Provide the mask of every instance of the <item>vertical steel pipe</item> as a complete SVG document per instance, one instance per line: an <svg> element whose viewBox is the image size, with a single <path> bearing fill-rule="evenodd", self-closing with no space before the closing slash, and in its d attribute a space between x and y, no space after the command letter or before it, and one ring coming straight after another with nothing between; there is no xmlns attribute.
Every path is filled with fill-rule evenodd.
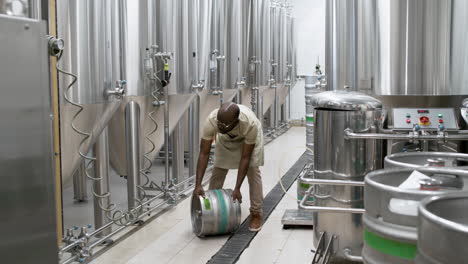
<svg viewBox="0 0 468 264"><path fill-rule="evenodd" d="M110 202L110 193L108 197L101 197L108 194L110 190L109 181L109 159L108 152L109 154L108 139L108 131L106 127L100 135L97 140L94 146L94 151L96 159L94 165L95 178L100 178L101 180L94 181L94 192L99 196L97 196L94 196L94 223L95 229L101 228L111 221L106 217L106 211L102 210L109 208ZM103 236L110 234L112 228L107 228L98 235Z"/></svg>
<svg viewBox="0 0 468 264"><path fill-rule="evenodd" d="M87 184L86 165L86 161L82 160L78 169L74 174L73 177L73 182L74 200L78 201L79 202L85 201L88 199L87 194Z"/></svg>
<svg viewBox="0 0 468 264"><path fill-rule="evenodd" d="M196 167L198 158L198 154L200 146L200 138L199 134L200 130L200 99L198 95L197 95L191 105L189 109L189 133L188 131L189 139L189 177L196 175Z"/></svg>
<svg viewBox="0 0 468 264"><path fill-rule="evenodd" d="M142 194L139 188L141 184L140 169L140 130L140 108L138 104L134 101L130 101L127 105L125 109L125 122L126 144L126 150L127 168L128 172L127 177L128 206L129 210L138 206L138 201L141 201Z"/></svg>
<svg viewBox="0 0 468 264"><path fill-rule="evenodd" d="M169 125L169 107L168 102L169 104L168 86L167 86L165 87L164 88L164 102L165 100L164 109L164 148L165 158L164 156L165 164L165 188L168 189L171 180L170 178L169 157L169 138L170 134Z"/></svg>
<svg viewBox="0 0 468 264"><path fill-rule="evenodd" d="M179 121L173 131L172 136L172 170L173 180L178 183L184 180L184 135L182 127L182 121Z"/></svg>

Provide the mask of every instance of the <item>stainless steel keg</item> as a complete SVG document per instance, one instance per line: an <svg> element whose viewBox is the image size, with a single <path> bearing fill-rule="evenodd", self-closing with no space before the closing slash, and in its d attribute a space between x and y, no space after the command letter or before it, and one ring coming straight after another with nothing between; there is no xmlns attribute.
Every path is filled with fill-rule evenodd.
<svg viewBox="0 0 468 264"><path fill-rule="evenodd" d="M344 130L349 128L355 131L373 131L381 114L382 105L379 100L361 93L349 91L326 91L312 97L315 118L314 123L314 178L326 180L362 182L368 172L382 168L382 159L381 140L351 139L346 139ZM361 211L364 207L364 195L362 186L342 185L315 185L315 192L314 196L316 207L322 207L324 210L317 210L314 219L314 242L316 247L329 244L318 241L332 241L330 263L348 262L359 258L361 253L363 244L362 235L362 215L354 212ZM355 207L361 210L352 210Z"/></svg>
<svg viewBox="0 0 468 264"><path fill-rule="evenodd" d="M446 194L425 199L420 203L419 210L417 253L415 264L435 264L448 263L453 264L460 263L467 263L468 257L468 252L467 248L468 242L468 193L465 192L461 193L456 193Z"/></svg>
<svg viewBox="0 0 468 264"><path fill-rule="evenodd" d="M363 218L364 226L364 247L362 253L364 263L373 264L406 264L413 263L416 255L417 229L417 209L421 200L428 197L448 192L452 192L462 190L451 186L446 186L441 179L453 179L461 176L468 177L468 171L443 168L425 167L420 167L416 170L430 178L416 181L414 187L404 188L400 187L416 169L412 168L397 168L374 171L367 175L365 181L365 213Z"/></svg>
<svg viewBox="0 0 468 264"><path fill-rule="evenodd" d="M468 169L468 154L459 153L441 152L407 152L403 153L398 153L386 156L384 162L384 168L415 168L423 166L442 167L459 167L459 169Z"/></svg>
<svg viewBox="0 0 468 264"><path fill-rule="evenodd" d="M222 190L211 190L205 191L205 198L201 197L192 197L191 209L192 229L195 234L200 237L211 235L219 235L229 233L235 231L239 226L241 222L241 208L238 202L234 203L232 196L232 189L224 189Z"/></svg>
<svg viewBox="0 0 468 264"><path fill-rule="evenodd" d="M313 189L313 185L310 184L306 182L302 179L303 177L308 179L312 178L312 171L313 165L314 164L310 163L305 165L304 169L299 176L297 180L297 197L298 205L304 197L306 193L309 189L311 186ZM314 197L310 194L306 200L305 205L314 205Z"/></svg>
<svg viewBox="0 0 468 264"><path fill-rule="evenodd" d="M323 82L326 76L320 75L305 75L305 92L306 114L305 120L306 130L306 149L307 147L306 153L308 154L310 161L313 161L313 148L314 116L314 108L312 98L317 93L321 92L324 87Z"/></svg>

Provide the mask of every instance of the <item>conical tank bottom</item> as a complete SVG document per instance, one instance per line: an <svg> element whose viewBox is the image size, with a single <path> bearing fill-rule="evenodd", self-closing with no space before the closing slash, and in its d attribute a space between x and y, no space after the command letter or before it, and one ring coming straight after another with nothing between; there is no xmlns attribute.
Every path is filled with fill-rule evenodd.
<svg viewBox="0 0 468 264"><path fill-rule="evenodd" d="M74 116L79 109L77 107L70 104L61 104L60 109L61 146L62 183L64 188L72 184L72 176L78 167L81 160L79 153L80 148L83 154L89 152L93 142L108 122L110 118L120 103L118 100L114 102L96 104L82 104L83 110L73 121ZM86 137L76 132L72 127L72 122L77 129L83 132L92 134L92 136L82 144L82 140Z"/></svg>

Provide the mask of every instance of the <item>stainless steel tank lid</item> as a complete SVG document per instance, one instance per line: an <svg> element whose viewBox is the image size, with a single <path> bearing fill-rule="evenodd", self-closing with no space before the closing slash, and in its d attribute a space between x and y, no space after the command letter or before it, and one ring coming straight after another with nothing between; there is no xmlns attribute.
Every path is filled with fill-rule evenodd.
<svg viewBox="0 0 468 264"><path fill-rule="evenodd" d="M314 107L329 109L341 110L356 111L366 111L371 110L382 109L382 103L375 98L364 94L359 92L342 90L338 90L336 91L332 91L322 92L312 96L311 100Z"/></svg>

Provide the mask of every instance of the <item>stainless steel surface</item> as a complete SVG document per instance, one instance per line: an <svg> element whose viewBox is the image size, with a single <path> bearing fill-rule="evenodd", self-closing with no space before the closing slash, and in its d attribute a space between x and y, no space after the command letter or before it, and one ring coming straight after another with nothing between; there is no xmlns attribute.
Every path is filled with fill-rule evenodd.
<svg viewBox="0 0 468 264"><path fill-rule="evenodd" d="M393 125L392 123L394 129L412 129L414 125L420 125L422 129L438 129L441 124L445 129L458 130L459 128L457 120L457 116L454 108L433 108L422 107L418 108L392 108ZM420 121L422 117L426 117L429 119L429 123L423 125Z"/></svg>
<svg viewBox="0 0 468 264"><path fill-rule="evenodd" d="M118 37L119 18L116 13L118 8L117 1L95 1L87 0L81 1L66 0L57 2L57 33L65 42L64 51L58 64L61 69L76 74L78 78L76 83L68 90L67 86L73 81L68 75L59 74L59 83L61 98L60 112L61 148L62 180L65 187L70 184L73 173L79 165L81 159L79 153L87 154L96 140L97 137L112 116L118 106L118 102L105 96L107 90L114 88L118 80L123 79L120 73L118 52L120 48ZM80 131L91 134L86 141L82 142L84 136L77 132L71 126L73 125ZM81 109L83 110L76 116L77 112ZM70 101L80 106L72 105Z"/></svg>
<svg viewBox="0 0 468 264"><path fill-rule="evenodd" d="M368 174L365 180L365 204L366 213L363 218L365 229L365 242L363 252L365 263L414 263L415 251L414 249L417 241L417 206L422 199L445 192L452 192L458 190L453 188L442 188L437 191L421 190L417 187L412 189L408 188L403 189L398 186L406 181L413 172L414 168L405 168L403 169L388 169L375 171ZM442 168L426 167L419 167L417 171L435 179L459 177L467 178L468 171ZM370 238L376 236L393 243L401 243L400 252L406 252L403 257L396 253L381 248L377 246L372 238Z"/></svg>
<svg viewBox="0 0 468 264"><path fill-rule="evenodd" d="M140 107L136 102L132 101L127 104L125 113L126 123L125 130L126 134L127 164L128 171L127 180L128 210L136 208L141 203L143 196L141 189L141 182L140 169L141 165L140 138Z"/></svg>
<svg viewBox="0 0 468 264"><path fill-rule="evenodd" d="M189 109L189 132L188 130L189 142L189 177L196 175L196 167L198 159L198 155L200 147L200 98L197 94Z"/></svg>
<svg viewBox="0 0 468 264"><path fill-rule="evenodd" d="M464 192L465 193L447 194L428 198L422 201L419 205L417 254L415 263L420 264L455 263L464 263L468 258L468 254L466 250L466 246L468 242L468 214L466 208L468 200L468 193ZM443 243L435 243L435 241L443 241Z"/></svg>
<svg viewBox="0 0 468 264"><path fill-rule="evenodd" d="M200 80L209 80L204 77L199 77L198 71L204 67L201 63L209 58L207 52L208 46L200 38L205 37L210 30L207 25L210 21L204 22L205 19L211 20L211 17L207 17L211 2L220 2L218 1L208 1L190 0L157 0L150 2L152 6L149 11L149 18L154 20L151 25L157 28L155 30L156 34L152 44L158 45L160 51L174 54L169 66L173 75L169 87L170 94L182 94L193 93L192 84L196 83Z"/></svg>
<svg viewBox="0 0 468 264"><path fill-rule="evenodd" d="M94 178L100 178L100 180L93 181L94 185L92 190L95 193L94 198L94 228L98 229L104 226L110 222L110 218L106 216L108 212L106 210L110 208L111 200L110 194L109 173L109 159L108 152L109 154L108 139L108 133L107 128L102 131L99 137L94 146L94 151L96 158L94 165ZM99 234L100 237L110 234L112 230L110 227Z"/></svg>
<svg viewBox="0 0 468 264"><path fill-rule="evenodd" d="M243 55L243 39L242 37L243 31L241 20L243 16L243 12L247 12L247 9L243 7L242 1L229 1L225 1L225 26L226 30L224 38L225 44L225 55L226 59L225 64L225 74L224 78L225 82L225 88L230 89L238 88L242 83L246 77L246 72L243 72L243 67L241 67L241 58Z"/></svg>
<svg viewBox="0 0 468 264"><path fill-rule="evenodd" d="M458 167L461 169L465 169L468 164L468 154L459 153L439 152L411 152L407 153L397 153L390 155L386 156L384 160L384 168L417 168L423 166L431 166L430 161L432 159L436 159L444 162L443 163L442 167Z"/></svg>
<svg viewBox="0 0 468 264"><path fill-rule="evenodd" d="M353 90L357 90L359 86L357 74L358 66L357 62L358 54L357 35L358 31L357 22L357 0L331 0L326 2L326 43L325 47L326 51L326 72L328 79L328 90L340 90L346 85L352 87Z"/></svg>
<svg viewBox="0 0 468 264"><path fill-rule="evenodd" d="M286 209L281 220L281 224L284 226L304 225L305 226L313 226L313 211L294 209Z"/></svg>
<svg viewBox="0 0 468 264"><path fill-rule="evenodd" d="M465 63L465 58L459 54L466 54L465 38L467 34L466 29L466 18L467 2L458 0L426 1L399 0L395 1L377 0L375 4L376 45L375 50L376 68L374 93L378 95L451 95L468 94L465 84L465 69L459 66Z"/></svg>
<svg viewBox="0 0 468 264"><path fill-rule="evenodd" d="M184 140L184 131L182 123L183 119L181 119L172 133L171 138L172 148L172 157L171 161L172 165L172 172L174 183L178 183L185 180L184 165L184 145L185 147Z"/></svg>
<svg viewBox="0 0 468 264"><path fill-rule="evenodd" d="M73 188L74 200L78 202L82 202L87 200L88 199L87 188L87 181L88 179L86 173L86 161L82 160L80 164L78 170L74 173L73 178Z"/></svg>
<svg viewBox="0 0 468 264"><path fill-rule="evenodd" d="M191 215L193 232L198 236L219 235L229 233L235 231L239 226L241 222L241 210L240 203L232 201L232 189L225 189L223 190L210 190L205 192L205 198L201 197L192 197L191 210Z"/></svg>
<svg viewBox="0 0 468 264"><path fill-rule="evenodd" d="M373 98L356 92L337 91L320 93L313 97L315 109L314 114L314 178L326 180L362 181L367 173L382 167L382 143L377 140L372 141L358 140L345 140L344 128L352 127L358 131L376 126L377 120L381 113L381 105L379 101ZM338 263L346 260L343 251L347 247L357 256L362 249L362 223L361 216L349 213L363 213L363 187L348 186L315 185L315 211L322 207L322 212L317 213L315 219L314 237L317 242L320 234L324 232L326 240L330 240L330 236L336 236L340 243L333 243L333 254L331 258L331 263ZM340 209L343 213L336 215Z"/></svg>
<svg viewBox="0 0 468 264"><path fill-rule="evenodd" d="M0 73L2 95L0 99L0 115L2 122L1 128L2 132L0 154L1 167L3 171L1 178L3 182L0 186L2 213L0 231L2 238L0 244L1 261L5 263L45 263L58 263L57 254L56 212L55 191L55 181L53 165L52 118L52 107L49 83L49 71L46 34L46 26L43 22L0 15Z"/></svg>
<svg viewBox="0 0 468 264"><path fill-rule="evenodd" d="M382 103L377 99L373 97L363 94L359 92L355 92L347 90L342 90L338 91L329 91L316 94L311 97L312 105L317 108L323 108L336 110L357 111L368 111L382 109Z"/></svg>
<svg viewBox="0 0 468 264"><path fill-rule="evenodd" d="M323 91L322 83L321 80L326 77L315 75L309 75L305 77L305 94L306 114L305 118L306 124L306 146L307 150L306 150L310 157L311 162L313 160L314 136L314 115L313 96Z"/></svg>

